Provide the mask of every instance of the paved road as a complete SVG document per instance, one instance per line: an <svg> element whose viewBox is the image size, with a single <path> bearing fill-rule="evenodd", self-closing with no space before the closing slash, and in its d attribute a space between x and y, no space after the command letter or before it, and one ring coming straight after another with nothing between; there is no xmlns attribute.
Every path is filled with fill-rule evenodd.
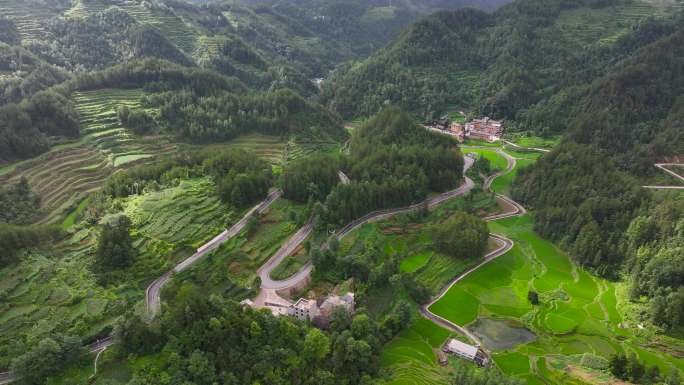
<svg viewBox="0 0 684 385"><path fill-rule="evenodd" d="M111 336L109 336L105 338L92 343L86 347L90 353L96 353L114 344L115 342L114 338Z"/></svg>
<svg viewBox="0 0 684 385"><path fill-rule="evenodd" d="M673 171L667 168L666 166L684 166L684 164L680 163L655 163L654 166L669 174L678 179L684 182L684 177ZM643 188L656 189L684 189L684 186L678 185L667 185L663 186L651 185L642 186Z"/></svg>
<svg viewBox="0 0 684 385"><path fill-rule="evenodd" d="M97 354L115 343L113 336L109 336L105 338L92 343L89 345L85 346L89 353ZM17 380L12 374L11 372L2 372L0 375L0 385L8 384L13 382Z"/></svg>
<svg viewBox="0 0 684 385"><path fill-rule="evenodd" d="M422 306L420 310L422 315L426 318L446 328L464 335L477 345L482 346L482 344L478 337L472 333L466 328L456 324L442 317L431 312L428 308L442 298L452 287L470 274L489 262L494 259L508 252L514 245L513 241L505 237L490 233L490 237L498 243L499 247L485 255L481 262L477 265L457 276L441 289L437 295L427 304Z"/></svg>
<svg viewBox="0 0 684 385"><path fill-rule="evenodd" d="M541 152L546 153L551 151L548 149L539 148L531 147L523 147L507 140L502 141L506 144L516 148L520 150L529 150Z"/></svg>
<svg viewBox="0 0 684 385"><path fill-rule="evenodd" d="M475 266L460 274L453 279L445 286L440 291L429 303L421 306L421 315L430 320L448 329L459 333L465 336L478 346L485 348L479 338L468 330L468 329L431 312L428 308L439 300L456 284L472 273L493 260L506 253L514 246L514 242L502 235L494 234L490 234L490 238L497 242L500 246L496 249L486 254L482 260ZM524 214L526 211L524 207L511 199L501 194L497 194L497 198L505 201L509 205L511 209L505 212L488 216L483 219L489 221L501 219ZM495 178L508 173L512 171L515 166L516 159L500 149L496 151L507 159L507 169L486 178L483 184L484 190L490 190L491 184Z"/></svg>
<svg viewBox="0 0 684 385"><path fill-rule="evenodd" d="M306 239L313 229L312 224L309 222L289 239L258 271L262 283L261 288L267 290L279 290L292 288L302 284L304 280L308 279L313 267L311 261L307 262L299 271L290 277L284 280L273 280L270 276L270 272L284 259L289 255ZM456 189L429 198L425 201L405 207L373 211L351 222L336 233L336 238L341 239L355 229L367 223L389 218L398 214L414 211L423 207L427 204L428 207L433 207L447 200L467 193L474 187L474 183L466 176L465 183ZM471 157L464 157L464 174L472 165L474 161Z"/></svg>
<svg viewBox="0 0 684 385"><path fill-rule="evenodd" d="M277 290L289 288L296 286L302 279L306 278L311 270L310 266L305 266L294 275L287 279L283 280L273 280L270 276L271 271L281 263L284 259L295 251L311 233L313 229L313 223L311 219L285 242L277 252L263 265L256 271L261 279L261 289L273 289Z"/></svg>
<svg viewBox="0 0 684 385"><path fill-rule="evenodd" d="M0 374L0 385L8 384L16 380L13 376L11 372L3 372L1 373Z"/></svg>
<svg viewBox="0 0 684 385"><path fill-rule="evenodd" d="M282 190L274 190L269 194L265 200L251 209L236 223L231 228L226 230L210 241L199 248L196 253L181 262L172 270L166 273L151 283L146 290L146 305L148 313L152 318L159 312L161 307L160 298L161 289L175 273L181 272L196 262L204 256L221 245L222 243L235 236L245 227L254 212L261 213L267 209L270 205L282 195Z"/></svg>
<svg viewBox="0 0 684 385"><path fill-rule="evenodd" d="M350 183L350 179L342 170L338 171L338 176L342 184L348 184Z"/></svg>

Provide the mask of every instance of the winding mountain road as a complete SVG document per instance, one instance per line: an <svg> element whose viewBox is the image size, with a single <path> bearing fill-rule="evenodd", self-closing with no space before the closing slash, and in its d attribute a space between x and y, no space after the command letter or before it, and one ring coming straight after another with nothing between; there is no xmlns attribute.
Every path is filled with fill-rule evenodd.
<svg viewBox="0 0 684 385"><path fill-rule="evenodd" d="M153 318L159 312L161 304L160 299L161 288L170 280L173 275L186 269L226 241L237 235L246 225L254 212L261 213L283 194L281 190L273 190L265 200L248 211L241 220L199 248L196 253L181 262L173 269L155 280L146 288L146 305L149 316ZM313 224L310 220L291 237L257 272L262 282L259 297L264 297L264 293L277 296L276 291L295 287L308 278L313 267L311 261L307 262L297 273L285 280L274 280L269 276L272 270L303 243L313 230ZM422 202L401 208L378 210L367 214L351 222L337 232L336 236L339 240L359 227L367 223L386 219L396 215L417 210L426 206L431 208L455 197L469 193L475 185L469 177L464 177L465 183L456 189L431 197ZM431 302L421 308L421 314L427 318L450 329L463 334L476 343L482 345L477 337L466 329L429 311L430 306L444 296L451 287L467 276L492 260L504 254L512 248L514 243L503 235L489 234L500 246L486 255L479 264L456 277L445 286ZM485 220L494 220L519 215L525 212L525 208L504 195L497 194L497 198L503 200L511 206L514 210L486 217ZM511 172L515 165L515 159L499 148L499 153L507 159L508 163L507 169L487 178L484 183L485 189L489 189L494 178ZM98 353L115 343L114 338L110 336L87 346L89 353ZM16 380L11 372L2 372L0 376L0 385L8 384ZM473 165L474 161L471 157L464 156L463 174ZM542 149L530 149L546 152Z"/></svg>
<svg viewBox="0 0 684 385"><path fill-rule="evenodd" d="M16 381L16 379L11 372L4 372L0 373L0 385L8 384L12 382Z"/></svg>
<svg viewBox="0 0 684 385"><path fill-rule="evenodd" d="M684 177L681 175L667 168L667 166L677 166L684 167L684 164L680 163L655 163L654 166L669 174L678 179L684 182ZM684 189L684 186L680 185L666 185L662 186L658 185L647 185L641 187L645 188L652 189Z"/></svg>
<svg viewBox="0 0 684 385"><path fill-rule="evenodd" d="M447 285L443 287L433 299L428 303L422 306L420 310L422 316L448 329L461 334L465 336L478 346L483 346L479 338L468 330L468 329L438 315L430 311L429 308L438 301L456 284L478 269L512 249L514 242L503 235L495 234L490 234L490 238L500 245L498 248L486 254L482 260L476 265L453 278ZM503 200L511 209L502 213L495 214L482 218L486 221L491 221L521 215L526 212L525 208L511 199L501 194L496 194L497 199ZM516 163L516 159L503 151L501 148L496 151L507 160L507 168L486 178L483 184L484 190L490 190L492 181L500 176L510 173L514 168Z"/></svg>
<svg viewBox="0 0 684 385"><path fill-rule="evenodd" d="M275 280L271 278L270 274L273 269L295 250L299 247L304 240L309 236L313 229L313 225L310 221L304 226L287 241L258 271L261 281L261 290L284 290L300 286L308 279L313 267L312 262L308 261L300 270L290 277L284 280ZM465 177L465 183L456 189L442 193L415 204L398 208L378 210L369 213L349 223L337 232L335 237L339 240L357 228L367 223L386 219L396 215L417 210L426 205L430 208L455 197L466 194L475 186L470 178ZM469 157L464 157L464 174L475 161ZM260 296L265 296L262 292Z"/></svg>
<svg viewBox="0 0 684 385"><path fill-rule="evenodd" d="M152 319L161 309L160 294L162 287L169 281L173 274L181 272L199 260L204 256L221 245L221 244L235 236L245 227L254 212L262 214L270 205L282 195L282 190L277 189L271 192L266 199L251 209L236 223L230 228L226 230L204 245L197 249L196 253L179 263L175 268L159 277L148 286L146 290L146 305L148 313Z"/></svg>

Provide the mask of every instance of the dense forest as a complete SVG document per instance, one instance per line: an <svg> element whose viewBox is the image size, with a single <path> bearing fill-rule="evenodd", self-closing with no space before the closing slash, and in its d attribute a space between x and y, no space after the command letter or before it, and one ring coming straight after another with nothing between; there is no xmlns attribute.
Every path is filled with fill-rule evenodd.
<svg viewBox="0 0 684 385"><path fill-rule="evenodd" d="M463 160L454 142L451 138L428 132L414 123L409 115L395 107L386 107L361 127L355 131L352 138L350 155L342 158L342 167L352 181L348 184L337 184L325 200L326 211L325 216L328 223L343 225L373 210L392 207L398 207L424 200L429 192L443 192L456 187L462 179Z"/></svg>
<svg viewBox="0 0 684 385"><path fill-rule="evenodd" d="M181 288L175 300L158 324L148 325L131 313L115 333L127 352L138 354L165 351L170 353L168 359L142 367L136 373L130 384L210 384L214 383L231 384L259 383L304 384L354 384L367 383L378 370L377 354L382 342L377 335L376 326L365 314L357 314L352 320L344 311L334 316L329 334L284 317L274 317L216 296L208 298L192 286Z"/></svg>

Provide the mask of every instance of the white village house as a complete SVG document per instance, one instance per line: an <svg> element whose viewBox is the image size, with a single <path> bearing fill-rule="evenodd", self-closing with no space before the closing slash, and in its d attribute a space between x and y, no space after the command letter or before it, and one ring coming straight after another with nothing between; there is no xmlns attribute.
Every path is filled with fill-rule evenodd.
<svg viewBox="0 0 684 385"><path fill-rule="evenodd" d="M488 359L486 355L479 347L470 345L453 338L447 343L446 343L443 349L445 352L452 353L461 358L474 362L480 366L484 366L488 364Z"/></svg>
<svg viewBox="0 0 684 385"><path fill-rule="evenodd" d="M315 300L301 298L287 308L287 314L301 320L308 320L312 322L317 326L323 328L329 327L331 314L334 308L338 307L342 307L350 314L354 314L354 294L350 292L342 296L332 295L327 297L319 306Z"/></svg>

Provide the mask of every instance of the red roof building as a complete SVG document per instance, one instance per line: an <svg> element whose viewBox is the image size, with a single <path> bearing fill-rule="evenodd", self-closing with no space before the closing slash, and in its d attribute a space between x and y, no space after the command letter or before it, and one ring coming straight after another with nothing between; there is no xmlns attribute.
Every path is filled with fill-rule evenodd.
<svg viewBox="0 0 684 385"><path fill-rule="evenodd" d="M487 117L480 119L475 119L465 124L465 136L476 139L480 139L492 142L500 140L503 133L503 123L500 121L493 120Z"/></svg>

